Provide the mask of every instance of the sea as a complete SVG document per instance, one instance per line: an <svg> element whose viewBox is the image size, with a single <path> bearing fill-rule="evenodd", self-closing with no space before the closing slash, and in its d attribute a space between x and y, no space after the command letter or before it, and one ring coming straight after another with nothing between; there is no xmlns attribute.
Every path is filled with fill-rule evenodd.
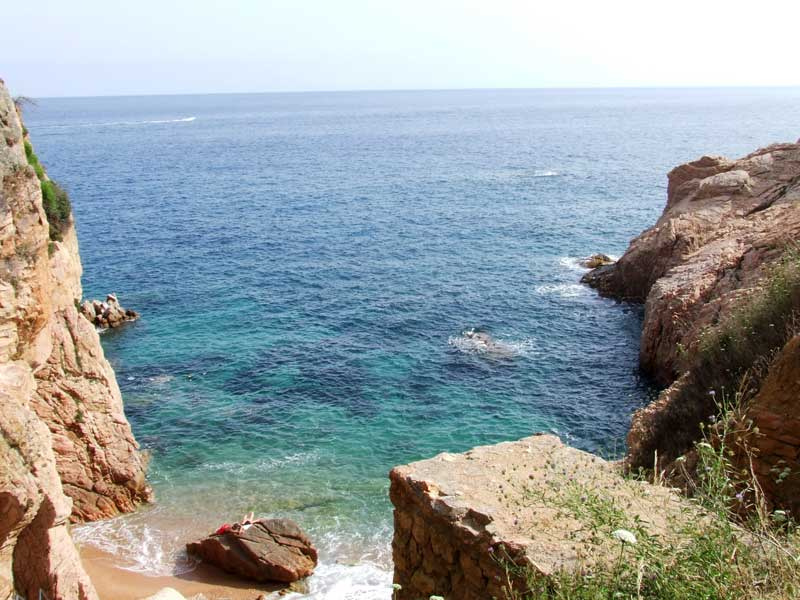
<svg viewBox="0 0 800 600"><path fill-rule="evenodd" d="M574 446L613 458L622 455L631 414L651 399L656 389L637 369L642 308L601 298L581 283L580 258L598 252L619 257L633 237L656 221L666 203L666 173L674 166L709 153L737 157L772 143L800 138L800 88L728 89L465 90L157 96L40 99L24 113L34 146L50 175L69 191L77 224L86 299L116 293L122 304L143 314L139 321L101 335L106 356L115 369L134 434L150 457L149 475L157 500L136 513L75 528L77 540L113 553L122 567L154 576L194 569L183 544L253 510L257 516L296 519L320 548L321 562L302 597L324 599L390 599L392 507L388 499L388 471L395 465L542 432L553 433Z"/></svg>

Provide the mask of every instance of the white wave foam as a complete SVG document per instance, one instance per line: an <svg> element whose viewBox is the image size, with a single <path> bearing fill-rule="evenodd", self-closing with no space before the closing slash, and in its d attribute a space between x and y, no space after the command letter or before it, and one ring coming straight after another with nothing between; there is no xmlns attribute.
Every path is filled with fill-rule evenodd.
<svg viewBox="0 0 800 600"><path fill-rule="evenodd" d="M163 120L153 120L128 123L131 124L156 124L171 123L188 122L192 122L196 120L196 116L181 118L177 119Z"/></svg>
<svg viewBox="0 0 800 600"><path fill-rule="evenodd" d="M55 125L44 126L53 129L67 129L76 128L99 127L128 126L132 126L156 124L186 123L195 121L198 118L195 116L181 118L154 120L132 121L110 122L88 123Z"/></svg>
<svg viewBox="0 0 800 600"><path fill-rule="evenodd" d="M562 283L558 284L550 284L540 285L535 288L535 294L548 296L555 295L566 298L578 297L589 293L589 289L583 285L575 283Z"/></svg>
<svg viewBox="0 0 800 600"><path fill-rule="evenodd" d="M92 546L114 557L114 564L120 568L149 576L174 576L194 570L198 563L187 555L181 540L197 537L196 525L192 519L179 522L170 517L170 513L157 506L152 509L103 521L84 524L73 528L73 537L78 544ZM391 537L391 527L387 525L364 535L342 535L342 528L319 535L312 530L308 532L317 540L321 555L321 560L312 576L306 580L308 587L304 593L291 593L286 596L293 599L305 598L320 600L384 600L391 597L392 571L391 553L388 541ZM157 524L160 519L169 529L160 529ZM283 597L276 593L269 598Z"/></svg>
<svg viewBox="0 0 800 600"><path fill-rule="evenodd" d="M582 258L573 256L566 256L558 259L559 266L564 270L582 273L586 272L588 269L580 264Z"/></svg>
<svg viewBox="0 0 800 600"><path fill-rule="evenodd" d="M488 335L477 332L473 329L469 329L459 336L452 336L448 338L448 344L460 352L467 354L481 354L501 357L522 356L529 356L535 352L535 342L531 339L516 341L498 340Z"/></svg>
<svg viewBox="0 0 800 600"><path fill-rule="evenodd" d="M558 258L558 262L561 269L564 270L580 273L584 273L591 270L580 263L587 257L566 256ZM612 261L616 262L619 258L618 256L609 254L607 255Z"/></svg>
<svg viewBox="0 0 800 600"><path fill-rule="evenodd" d="M308 593L293 593L282 597L296 599L305 598L316 600L384 600L392 597L392 571L373 563L365 563L350 565L336 563L330 564L320 562L312 576L307 579ZM279 594L272 594L277 598Z"/></svg>
<svg viewBox="0 0 800 600"><path fill-rule="evenodd" d="M559 171L549 170L535 170L533 174L533 178L551 177L555 177L560 175Z"/></svg>
<svg viewBox="0 0 800 600"><path fill-rule="evenodd" d="M118 566L123 569L152 576L162 576L179 574L193 570L197 563L187 556L181 547L175 547L173 536L130 517L119 517L113 519L89 523L73 528L73 537L77 543L90 545L113 556L119 561Z"/></svg>
<svg viewBox="0 0 800 600"><path fill-rule="evenodd" d="M160 375L152 376L147 380L151 383L155 385L162 385L167 383L173 380L175 378L171 375L167 374L162 374Z"/></svg>
<svg viewBox="0 0 800 600"><path fill-rule="evenodd" d="M278 457L262 457L255 461L245 463L239 462L227 461L212 463L202 463L201 468L208 471L221 471L225 473L241 476L248 474L261 474L265 472L272 471L291 465L293 468L297 466L311 463L319 460L319 453L315 451L309 452L301 452Z"/></svg>

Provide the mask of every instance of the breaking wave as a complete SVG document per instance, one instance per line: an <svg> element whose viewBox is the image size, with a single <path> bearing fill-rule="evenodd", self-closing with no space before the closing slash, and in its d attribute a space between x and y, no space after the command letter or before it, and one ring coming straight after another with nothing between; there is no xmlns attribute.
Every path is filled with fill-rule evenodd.
<svg viewBox="0 0 800 600"><path fill-rule="evenodd" d="M536 286L535 291L536 295L549 296L554 295L566 298L577 297L591 293L589 289L583 285L575 283L560 283L558 284L547 284Z"/></svg>

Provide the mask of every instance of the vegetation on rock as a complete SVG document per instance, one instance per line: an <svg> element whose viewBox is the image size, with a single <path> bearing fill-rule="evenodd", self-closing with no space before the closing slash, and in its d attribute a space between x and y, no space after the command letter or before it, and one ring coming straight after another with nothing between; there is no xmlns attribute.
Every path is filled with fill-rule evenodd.
<svg viewBox="0 0 800 600"><path fill-rule="evenodd" d="M29 141L25 140L24 144L26 157L29 165L33 168L40 182L44 209L48 220L50 240L60 241L64 230L70 223L71 207L67 192L54 181L48 178Z"/></svg>
<svg viewBox="0 0 800 600"><path fill-rule="evenodd" d="M753 470L741 468L741 457L752 458L752 448L746 440L757 434L745 418L740 405L728 405L720 401L720 417L713 426L704 428L705 435L692 452L696 467L694 500L709 517L676 519L669 525L685 542L677 544L649 534L642 523L627 517L626 507L594 490L575 485L572 495L565 498L562 507L599 539L616 538L621 545L615 564L560 571L551 577L526 571L527 589L511 591L508 595L513 600L604 600L616 599L695 600L783 599L800 597L800 530L783 510L770 511ZM519 578L518 568L506 560L510 580Z"/></svg>

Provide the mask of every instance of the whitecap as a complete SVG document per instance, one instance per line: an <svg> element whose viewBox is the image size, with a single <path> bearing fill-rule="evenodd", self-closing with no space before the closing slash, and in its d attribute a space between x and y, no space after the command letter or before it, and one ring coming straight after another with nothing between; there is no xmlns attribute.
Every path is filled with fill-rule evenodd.
<svg viewBox="0 0 800 600"><path fill-rule="evenodd" d="M577 297L588 294L590 291L586 286L575 283L562 283L558 284L548 284L536 286L535 291L536 294L546 296L559 296L565 298L570 298Z"/></svg>
<svg viewBox="0 0 800 600"><path fill-rule="evenodd" d="M558 258L558 264L562 270L574 272L582 274L591 270L580 263L585 260L592 254L588 254L584 257L570 256L566 256ZM619 257L611 254L606 254L610 259L615 262L619 259Z"/></svg>
<svg viewBox="0 0 800 600"><path fill-rule="evenodd" d="M100 127L132 126L156 124L188 123L196 120L197 116L190 116L181 118L135 121L103 122L88 123L60 124L44 125L42 129L68 129L77 128Z"/></svg>
<svg viewBox="0 0 800 600"><path fill-rule="evenodd" d="M558 171L550 170L535 170L533 174L533 178L554 177L561 175Z"/></svg>
<svg viewBox="0 0 800 600"><path fill-rule="evenodd" d="M188 122L192 122L196 120L195 115L190 117L183 118L164 120L152 120L137 122L129 123L132 124L154 124L173 123Z"/></svg>
<svg viewBox="0 0 800 600"><path fill-rule="evenodd" d="M558 258L558 263L561 269L574 272L585 273L588 269L581 264L581 260L584 258L573 256L566 256Z"/></svg>

